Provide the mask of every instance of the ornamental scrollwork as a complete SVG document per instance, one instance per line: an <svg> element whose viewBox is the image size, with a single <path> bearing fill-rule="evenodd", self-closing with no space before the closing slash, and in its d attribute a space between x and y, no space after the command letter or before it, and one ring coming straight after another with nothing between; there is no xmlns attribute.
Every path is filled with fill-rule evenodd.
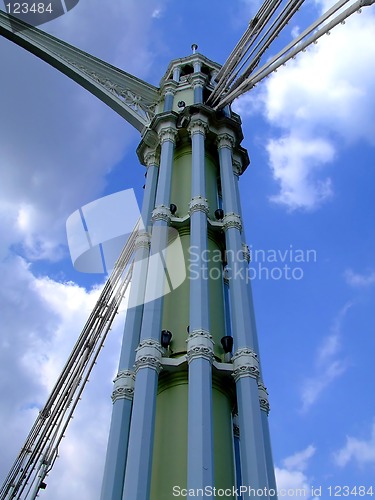
<svg viewBox="0 0 375 500"><path fill-rule="evenodd" d="M167 224L170 224L171 218L171 213L170 208L164 205L156 206L152 213L152 217L151 219L153 223L158 220L161 220L167 222Z"/></svg>
<svg viewBox="0 0 375 500"><path fill-rule="evenodd" d="M163 128L159 131L159 135L160 143L162 144L167 141L169 141L175 144L177 139L178 131L171 127L167 127L169 128Z"/></svg>
<svg viewBox="0 0 375 500"><path fill-rule="evenodd" d="M193 197L189 204L189 212L190 216L193 212L197 211L201 211L205 213L207 215L209 212L208 200L207 199L200 196Z"/></svg>
<svg viewBox="0 0 375 500"><path fill-rule="evenodd" d="M139 248L150 248L150 241L151 239L149 233L145 232L147 231L141 231L143 232L139 232L135 242L134 250L136 250Z"/></svg>
<svg viewBox="0 0 375 500"><path fill-rule="evenodd" d="M136 350L135 371L136 375L140 369L148 368L153 369L158 373L160 373L162 366L161 360L163 352L163 350L159 342L153 339L148 339L141 342Z"/></svg>
<svg viewBox="0 0 375 500"><path fill-rule="evenodd" d="M238 350L235 354L232 359L233 363L233 371L232 375L236 382L243 377L251 377L257 379L260 373L259 370L259 363L257 355L252 349L248 348L243 348Z"/></svg>
<svg viewBox="0 0 375 500"><path fill-rule="evenodd" d="M135 379L134 372L128 370L124 370L119 372L116 377L114 381L114 389L112 393L112 399L113 403L120 399L127 399L132 400L134 393L134 383Z"/></svg>
<svg viewBox="0 0 375 500"><path fill-rule="evenodd" d="M223 148L225 147L231 149L233 148L235 144L235 140L233 136L227 133L224 133L217 136L217 140L216 140L218 148Z"/></svg>
<svg viewBox="0 0 375 500"><path fill-rule="evenodd" d="M230 212L225 215L223 219L223 230L226 231L231 228L235 228L241 232L242 230L242 223L240 215L237 214L233 212Z"/></svg>
<svg viewBox="0 0 375 500"><path fill-rule="evenodd" d="M262 382L258 380L258 387L260 406L261 410L265 411L268 415L270 410L270 406L268 398L268 393L266 388Z"/></svg>
<svg viewBox="0 0 375 500"><path fill-rule="evenodd" d="M145 164L147 167L154 166L159 166L160 164L160 155L157 151L153 150L152 151L148 151L144 156L144 160Z"/></svg>
<svg viewBox="0 0 375 500"><path fill-rule="evenodd" d="M197 134L202 134L204 137L209 129L209 128L208 124L204 121L200 119L192 121L188 127L188 131L190 135Z"/></svg>
<svg viewBox="0 0 375 500"><path fill-rule="evenodd" d="M187 360L189 364L195 359L202 358L207 360L212 363L214 358L213 347L214 342L212 337L208 331L202 330L193 330L189 335L187 341Z"/></svg>
<svg viewBox="0 0 375 500"><path fill-rule="evenodd" d="M232 163L233 168L233 172L236 177L239 177L242 173L242 165L239 161L233 160L233 165Z"/></svg>
<svg viewBox="0 0 375 500"><path fill-rule="evenodd" d="M150 122L155 115L156 107L157 103L146 103L143 98L127 88L114 82L107 77L104 76L95 71L91 70L85 66L65 57L60 56L72 66L78 69L90 78L104 87L144 119Z"/></svg>

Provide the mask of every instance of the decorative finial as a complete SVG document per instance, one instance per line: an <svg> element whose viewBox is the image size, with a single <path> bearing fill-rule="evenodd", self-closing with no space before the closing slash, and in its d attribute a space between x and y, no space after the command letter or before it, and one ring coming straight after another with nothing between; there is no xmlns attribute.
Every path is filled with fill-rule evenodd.
<svg viewBox="0 0 375 500"><path fill-rule="evenodd" d="M192 44L191 48L193 52L193 54L195 54L198 48L198 45L196 44Z"/></svg>

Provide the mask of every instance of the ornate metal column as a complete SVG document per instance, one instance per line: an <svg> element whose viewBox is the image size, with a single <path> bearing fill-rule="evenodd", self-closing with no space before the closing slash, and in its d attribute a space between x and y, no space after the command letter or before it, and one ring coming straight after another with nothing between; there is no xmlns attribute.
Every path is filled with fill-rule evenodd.
<svg viewBox="0 0 375 500"><path fill-rule="evenodd" d="M151 220L151 214L154 207L159 163L159 158L156 151L149 150L146 156L147 172L144 196L141 213L141 223L145 228L140 230L136 243L135 250L132 283L124 328L124 333L118 372L114 384L114 388L112 396L113 406L101 495L101 500L119 500L122 496L123 484L125 472L127 449L133 397L135 376L134 371L135 353L140 337L150 244L150 237L148 231Z"/></svg>
<svg viewBox="0 0 375 500"><path fill-rule="evenodd" d="M109 106L141 133L141 162L149 166L142 212L145 229L140 232L136 245L133 280L118 373L113 392L113 411L101 500L169 500L173 494L192 488L192 497L202 497L198 490L207 486L226 488L233 486L235 473L237 482L255 489L276 489L268 424L268 394L262 382L251 290L248 280L248 254L243 230L239 191L233 168L237 169L236 176L242 174L248 163L247 153L240 146L242 138L240 118L229 109L231 102L363 6L372 5L375 0L357 0L344 11L335 5L277 54L258 67L271 39L259 41L257 52L253 52L253 42L263 32L257 27L263 4L223 67L197 53L195 44L192 55L171 62L159 86L155 87L48 34L0 11L0 34L37 56L82 86ZM38 453L46 446L45 429L49 429L42 411L42 422L37 419L38 433L32 432L23 451L22 462L16 462L1 492L20 491L34 473L39 480L47 475L46 462L40 460ZM197 249L198 274L189 271L190 281L166 284L166 264L162 255L169 242L168 229L171 224L177 232L185 255L193 248ZM173 329L173 339L167 350L161 346L160 336L163 325ZM221 337L232 332L235 356L220 347ZM222 189L224 216L222 223L214 214L219 197L219 183ZM186 264L172 249L168 258L186 271ZM278 33L288 24L276 13L278 2L269 11L279 17ZM205 252L219 252L219 261L204 261ZM209 271L221 271L226 266L227 277L214 278ZM162 266L149 265L149 259L156 255L164 262ZM180 214L171 213L171 190L174 203L180 204ZM234 436L232 416L237 410L238 414ZM162 466L169 461L174 477ZM38 482L32 495L37 496L42 483ZM149 232L151 212L153 217L151 238ZM62 375L62 382L69 380L70 373ZM33 450L31 461L24 450ZM161 152L159 175L157 153ZM298 8L296 3L290 13L291 17ZM169 296L162 297L168 287ZM186 342L186 326L190 334ZM155 421L159 433L155 437Z"/></svg>
<svg viewBox="0 0 375 500"><path fill-rule="evenodd" d="M156 400L158 377L161 367L161 359L163 350L160 344L160 338L162 321L163 295L165 280L164 268L160 266L155 266L148 270L146 289L146 298L158 297L144 304L142 325L139 345L136 351L134 396L130 430L123 496L123 500L133 498L139 500L149 500L150 493ZM161 154L155 206L152 216L151 254L159 254L167 247L168 239L168 227L170 220L170 196L173 160L176 132L173 121L167 120L161 123L158 129L161 145Z"/></svg>
<svg viewBox="0 0 375 500"><path fill-rule="evenodd" d="M248 295L250 318L251 316L251 329L253 333L254 350L258 354L259 368L259 375L258 384L261 413L263 435L265 450L268 486L270 490L277 491L275 474L269 429L268 416L270 410L270 406L268 400L268 394L263 382L261 365L259 344L255 316L251 279L246 279L246 286ZM239 214L242 220L242 208L239 187L239 178L242 171L242 166L239 158L233 158L233 171L235 178L236 197L238 210ZM242 228L242 242L244 255L248 265L250 262L250 253L247 244L245 230L246 229ZM238 433L240 437L240 429ZM275 500L278 499L274 496Z"/></svg>
<svg viewBox="0 0 375 500"><path fill-rule="evenodd" d="M213 341L210 331L210 316L208 266L205 257L208 248L207 225L208 204L206 199L205 158L205 135L208 128L206 119L202 116L196 115L189 126L192 143L192 165L191 200L189 208L190 218L190 245L196 252L196 264L198 268L198 277L190 279L190 329L187 341L187 357L189 365L188 392L188 471L187 484L189 489L205 488L214 484L214 461L212 407L212 381Z"/></svg>
<svg viewBox="0 0 375 500"><path fill-rule="evenodd" d="M223 195L224 218L223 223L225 234L228 269L230 285L230 301L232 317L232 331L234 340L235 352L233 359L233 374L236 384L239 426L241 434L241 444L240 449L242 478L243 484L251 485L256 489L268 488L267 474L265 460L264 444L258 392L259 362L254 347L254 342L246 287L247 267L244 260L241 232L242 222L238 210L232 160L232 150L237 140L231 130L224 128L219 131L218 138L218 144L221 182Z"/></svg>

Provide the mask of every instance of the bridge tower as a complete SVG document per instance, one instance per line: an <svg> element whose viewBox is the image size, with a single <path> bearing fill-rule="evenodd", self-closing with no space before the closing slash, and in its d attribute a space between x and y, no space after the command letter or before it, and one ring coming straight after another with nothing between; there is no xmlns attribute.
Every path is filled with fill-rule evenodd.
<svg viewBox="0 0 375 500"><path fill-rule="evenodd" d="M340 0L274 56L263 61L264 54L302 5L303 1L281 3L265 0L222 67L198 53L196 44L191 55L171 62L158 88L0 10L0 34L56 68L104 102L140 132L142 139L137 151L140 161L147 169L141 224L124 250L57 383L0 490L0 500L30 498L35 499L56 459L59 444L102 346L129 280L130 272L120 281L135 241L133 274L118 373L114 383L113 408L101 496L101 500L168 500L180 496L199 498L214 496L213 488L227 490L215 495L230 498L228 491L241 485L262 491L262 498L275 498L276 488L268 424L269 402L262 376L248 267L250 258L244 232L238 181L250 162L242 143L241 118L231 110L230 104L362 7L371 6L375 0ZM239 497L234 490L231 498ZM30 480L35 488L27 487Z"/></svg>
<svg viewBox="0 0 375 500"><path fill-rule="evenodd" d="M214 87L214 80L221 67L197 52L194 44L192 55L171 62L160 84L161 98L155 109L155 115L138 148L139 160L147 169L142 215L145 228L139 235L135 248L135 263L118 374L114 382L113 409L101 500L168 500L188 489L197 498L203 498L202 490L227 489L242 485L271 489L276 489L267 419L269 410L267 394L261 375L258 346L248 269L250 255L245 240L238 185L239 178L249 164L248 152L242 147L241 119L228 106L218 112L204 104ZM173 276L187 274L182 284L175 286Z"/></svg>

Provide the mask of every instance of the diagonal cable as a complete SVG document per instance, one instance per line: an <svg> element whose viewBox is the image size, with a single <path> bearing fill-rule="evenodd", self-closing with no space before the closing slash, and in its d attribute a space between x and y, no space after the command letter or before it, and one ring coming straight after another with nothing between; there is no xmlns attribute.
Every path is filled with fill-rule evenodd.
<svg viewBox="0 0 375 500"><path fill-rule="evenodd" d="M58 447L62 439L87 382L89 376L98 356L115 317L122 299L130 283L132 266L129 267L138 233L138 221L101 293L99 298L82 331L46 403L40 412L20 452L0 489L0 500L36 498L42 480L52 467L56 459Z"/></svg>

